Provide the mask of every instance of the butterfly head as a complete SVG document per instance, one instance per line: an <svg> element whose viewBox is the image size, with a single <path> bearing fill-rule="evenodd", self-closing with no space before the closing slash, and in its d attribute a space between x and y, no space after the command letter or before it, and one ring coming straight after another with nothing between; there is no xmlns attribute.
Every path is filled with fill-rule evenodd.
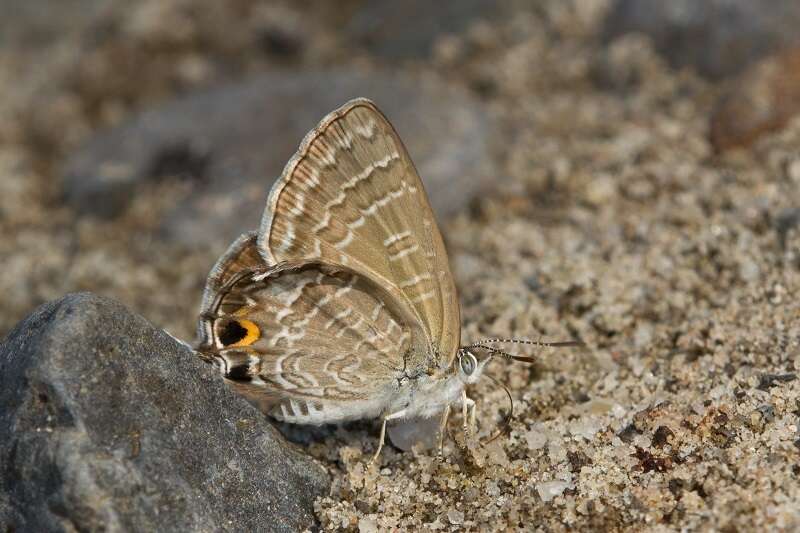
<svg viewBox="0 0 800 533"><path fill-rule="evenodd" d="M537 360L530 356L513 354L494 346L499 343L525 344L540 347L553 347L582 346L582 342L575 340L571 341L549 342L533 341L525 339L486 339L459 348L455 362L455 369L462 381L466 384L472 384L477 382L483 373L485 366L496 356L519 362L533 363Z"/></svg>
<svg viewBox="0 0 800 533"><path fill-rule="evenodd" d="M491 358L491 355L480 360L475 353L467 348L460 348L458 352L456 360L456 369L460 379L466 384L472 384L477 382L483 373L485 366Z"/></svg>
<svg viewBox="0 0 800 533"><path fill-rule="evenodd" d="M523 345L530 345L538 347L554 347L583 346L582 342L577 340L550 342L533 341L526 339L511 339L494 338L481 340L460 348L455 359L458 376L465 385L475 383L482 375L486 365L496 356L504 358L508 360L526 363L533 363L537 360L531 356L512 354L495 346L504 343ZM488 378L496 384L502 386L508 398L510 406L506 417L501 428L491 437L485 443L491 442L503 434L510 426L513 415L513 399L509 389L490 374L486 374ZM475 354L486 354L480 356Z"/></svg>

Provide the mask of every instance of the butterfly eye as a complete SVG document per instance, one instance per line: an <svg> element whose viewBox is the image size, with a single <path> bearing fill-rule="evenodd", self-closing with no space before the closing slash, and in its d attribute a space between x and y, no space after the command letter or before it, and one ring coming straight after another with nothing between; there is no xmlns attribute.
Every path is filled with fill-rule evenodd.
<svg viewBox="0 0 800 533"><path fill-rule="evenodd" d="M460 362L461 368L465 375L471 375L474 371L477 365L477 361L474 355L470 353L468 353L460 358Z"/></svg>

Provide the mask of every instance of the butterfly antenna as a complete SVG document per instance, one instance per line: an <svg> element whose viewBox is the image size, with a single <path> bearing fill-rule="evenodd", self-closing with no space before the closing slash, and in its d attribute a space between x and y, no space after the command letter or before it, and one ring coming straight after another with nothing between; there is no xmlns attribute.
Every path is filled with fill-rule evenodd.
<svg viewBox="0 0 800 533"><path fill-rule="evenodd" d="M551 342L535 341L527 339L501 338L492 338L488 339L482 339L466 347L468 348L489 344L502 344L506 343L530 345L541 347L567 347L584 346L583 342L578 340L562 341Z"/></svg>
<svg viewBox="0 0 800 533"><path fill-rule="evenodd" d="M504 420L501 426L495 434L486 441L481 443L481 446L485 446L492 442L505 433L510 428L511 422L513 419L513 398L508 388L491 375L485 374L490 380L504 389L510 404L509 411Z"/></svg>
<svg viewBox="0 0 800 533"><path fill-rule="evenodd" d="M531 363L535 362L535 358L526 356L512 354L503 350L490 346L475 343L475 344L468 346L471 348L475 348L482 349L487 351L493 355L498 355L515 361Z"/></svg>
<svg viewBox="0 0 800 533"><path fill-rule="evenodd" d="M537 360L533 357L513 354L490 345L491 344L501 344L505 343L531 345L539 347L565 347L584 346L583 342L577 340L549 342L536 341L524 339L491 338L493 339L484 339L473 343L463 348L483 349L493 355L501 356L511 360L529 363L535 363ZM507 396L510 406L508 415L505 418L500 429L490 438L486 441L480 444L484 446L494 441L506 432L509 428L513 419L513 398L507 386L501 383L495 378L488 374L484 374L492 381L503 388Z"/></svg>

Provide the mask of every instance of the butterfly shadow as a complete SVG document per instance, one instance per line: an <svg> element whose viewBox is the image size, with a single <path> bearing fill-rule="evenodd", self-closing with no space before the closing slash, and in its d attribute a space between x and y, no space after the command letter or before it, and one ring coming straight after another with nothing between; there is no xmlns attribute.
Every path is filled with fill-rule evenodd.
<svg viewBox="0 0 800 533"><path fill-rule="evenodd" d="M361 446L359 441L377 437L378 423L373 420L362 420L336 424L327 424L318 426L294 424L275 420L270 418L270 423L282 434L285 439L294 444L304 447L314 444L324 443L327 439L333 439Z"/></svg>

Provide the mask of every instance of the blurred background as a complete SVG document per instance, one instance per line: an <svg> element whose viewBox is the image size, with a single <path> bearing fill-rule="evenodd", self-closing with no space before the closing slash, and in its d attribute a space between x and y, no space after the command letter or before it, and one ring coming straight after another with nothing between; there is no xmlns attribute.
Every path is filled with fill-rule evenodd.
<svg viewBox="0 0 800 533"><path fill-rule="evenodd" d="M385 450L391 468L366 481L359 448L369 450L375 434L369 424L336 431L307 450L326 464L334 479L330 496L317 502L316 513L323 527L409 529L446 523L456 527L562 530L566 523L585 530L641 529L796 530L800 524L797 452L800 444L800 138L800 3L796 0L487 0L433 1L77 0L0 0L0 336L41 303L85 290L112 297L177 336L191 341L205 277L216 259L241 232L256 228L270 187L306 132L330 111L357 95L372 98L395 124L422 176L444 233L462 301L463 342L497 336L584 340L588 349L544 353L537 365L494 365L490 372L513 391L517 415L507 436L486 449L488 468L431 478L428 457ZM483 432L496 427L507 415L504 391L486 380L472 387Z"/></svg>
<svg viewBox="0 0 800 533"><path fill-rule="evenodd" d="M572 228L583 238L562 244L565 257L597 244L595 253L649 242L655 225L665 225L671 238L682 239L687 229L717 225L716 242L727 224L711 221L719 214L750 225L771 244L783 243L797 217L800 162L791 118L800 108L800 4L792 0L685 0L461 1L457 2L186 0L64 0L0 1L0 202L0 333L4 333L38 304L69 292L88 290L114 297L183 338L190 337L204 278L216 258L239 233L257 226L268 190L306 131L329 111L356 95L373 98L397 126L423 176L451 247L451 259L462 286L510 257L503 244L476 241L466 228L492 224L511 237L517 221ZM734 261L735 275L756 279L764 270L745 253ZM538 291L542 272L522 266L524 286ZM559 235L539 240L561 249ZM545 247L525 253L541 259Z"/></svg>

